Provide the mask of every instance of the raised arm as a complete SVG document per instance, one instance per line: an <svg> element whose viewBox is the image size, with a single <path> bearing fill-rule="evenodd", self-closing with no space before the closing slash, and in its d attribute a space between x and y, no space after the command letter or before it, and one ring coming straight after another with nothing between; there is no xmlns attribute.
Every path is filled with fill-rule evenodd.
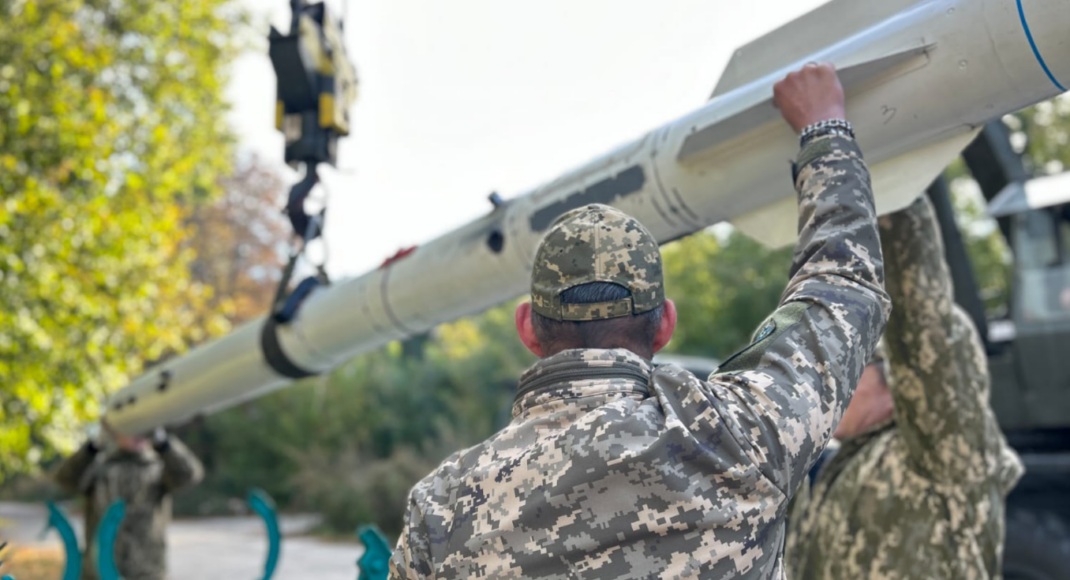
<svg viewBox="0 0 1070 580"><path fill-rule="evenodd" d="M434 573L429 544L431 540L421 505L429 482L425 479L417 484L410 493L409 501L405 516L405 524L391 558L389 566L389 579L394 580L419 580L433 578Z"/></svg>
<svg viewBox="0 0 1070 580"><path fill-rule="evenodd" d="M896 423L913 463L924 474L939 480L984 477L987 424L993 419L988 408L989 379L986 356L978 332L966 313L953 303L952 280L945 260L939 227L928 197L922 196L907 208L880 219L880 234L885 253L888 291L894 307L885 334L888 362L888 382L894 399Z"/></svg>
<svg viewBox="0 0 1070 580"><path fill-rule="evenodd" d="M727 361L710 380L716 396L723 399L738 398L726 406L749 441L740 444L753 446L752 457L764 475L789 496L795 490L830 439L883 329L890 304L883 289L883 270L869 175L856 144L851 138L836 136L813 142L799 154L797 185L800 203L800 234L788 285L780 307L759 328L752 345Z"/></svg>
<svg viewBox="0 0 1070 580"><path fill-rule="evenodd" d="M75 493L86 491L80 488L83 478L95 459L98 449L91 441L86 441L76 453L64 460L55 473L54 480L68 492Z"/></svg>
<svg viewBox="0 0 1070 580"><path fill-rule="evenodd" d="M787 495L792 494L831 438L833 427L839 420L884 327L890 303L883 289L883 269L870 176L856 142L850 136L832 135L815 139L800 151L795 167L795 181L799 202L799 237L788 284L779 308L759 328L752 345L727 361L710 379L711 399L721 406L721 414L735 419L736 441L766 478ZM789 116L792 99L777 98L783 112L795 129L801 129Z"/></svg>
<svg viewBox="0 0 1070 580"><path fill-rule="evenodd" d="M203 478L203 466L197 457L176 437L165 434L154 442L154 446L163 461L163 484L169 491L197 483Z"/></svg>

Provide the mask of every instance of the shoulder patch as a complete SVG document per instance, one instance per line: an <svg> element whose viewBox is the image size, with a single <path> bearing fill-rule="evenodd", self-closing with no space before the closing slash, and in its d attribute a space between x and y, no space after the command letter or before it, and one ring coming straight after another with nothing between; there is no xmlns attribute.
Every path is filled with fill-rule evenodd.
<svg viewBox="0 0 1070 580"><path fill-rule="evenodd" d="M793 326L803 318L805 311L809 308L809 304L802 302L789 302L776 310L759 328L755 334L751 344L729 358L713 374L718 374L741 371L755 368L764 354L767 345Z"/></svg>
<svg viewBox="0 0 1070 580"><path fill-rule="evenodd" d="M753 342L759 342L772 335L776 328L776 324L775 320L770 320L763 326L761 328L753 340Z"/></svg>

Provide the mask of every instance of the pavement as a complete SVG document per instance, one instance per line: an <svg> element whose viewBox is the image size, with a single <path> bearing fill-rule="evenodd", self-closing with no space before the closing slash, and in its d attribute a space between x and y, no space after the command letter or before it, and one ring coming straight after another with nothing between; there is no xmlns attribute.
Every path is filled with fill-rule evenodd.
<svg viewBox="0 0 1070 580"><path fill-rule="evenodd" d="M262 577L267 548L266 534L261 520L254 516L187 519L173 521L168 531L169 580L256 580ZM305 534L319 522L315 515L280 515L279 525L283 535L280 559L274 577L280 580L355 580L359 572L355 562L363 550L354 537L353 543L327 542ZM12 551L21 546L62 549L62 542L54 530L41 537L41 532L47 524L47 508L42 504L0 502L0 538L10 542ZM82 523L80 517L72 516L71 522L82 539Z"/></svg>

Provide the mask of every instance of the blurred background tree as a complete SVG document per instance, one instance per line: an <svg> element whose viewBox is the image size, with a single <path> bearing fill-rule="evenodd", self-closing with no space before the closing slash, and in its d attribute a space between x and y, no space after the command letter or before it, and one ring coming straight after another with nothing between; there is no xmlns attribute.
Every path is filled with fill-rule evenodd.
<svg viewBox="0 0 1070 580"><path fill-rule="evenodd" d="M142 362L227 330L226 320L211 309L212 289L190 275L193 250L184 244L190 205L217 196L220 179L229 172L234 140L225 122L227 67L238 51L236 31L244 19L233 0L192 0L180 2L77 0L0 1L0 269L0 478L31 469L60 450L71 450L87 420L96 417L101 397L140 370Z"/></svg>
<svg viewBox="0 0 1070 580"><path fill-rule="evenodd" d="M191 279L214 290L199 313L202 318L223 315L234 326L262 315L269 308L286 262L289 240L292 230L280 209L287 190L278 174L254 155L237 159L233 173L220 181L221 195L208 203L192 203L187 206L184 246L193 252L188 266Z"/></svg>

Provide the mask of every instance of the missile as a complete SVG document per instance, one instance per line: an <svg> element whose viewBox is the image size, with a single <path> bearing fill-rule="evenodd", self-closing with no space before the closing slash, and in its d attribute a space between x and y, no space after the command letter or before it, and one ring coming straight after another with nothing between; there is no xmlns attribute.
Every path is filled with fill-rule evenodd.
<svg viewBox="0 0 1070 580"><path fill-rule="evenodd" d="M527 290L534 251L545 230L566 210L591 203L610 204L638 218L663 243L728 220L748 235L773 246L792 242L796 229L796 201L789 177L789 162L797 152L797 138L772 105L772 84L809 61L835 63L847 96L847 110L872 173L880 213L905 207L962 151L985 122L1062 93L1070 82L1070 13L1064 0L834 0L735 51L708 103L526 193L499 204L486 215L432 241L387 266L312 293L292 321L280 325L267 316L150 370L107 400L106 417L119 432L137 433L217 411L277 389L298 378L327 371L352 357L519 296Z"/></svg>

